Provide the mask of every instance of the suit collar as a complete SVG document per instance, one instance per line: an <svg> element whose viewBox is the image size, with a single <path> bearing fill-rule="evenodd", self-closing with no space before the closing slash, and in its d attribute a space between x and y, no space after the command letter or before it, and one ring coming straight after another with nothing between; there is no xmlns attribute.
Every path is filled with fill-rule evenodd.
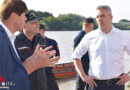
<svg viewBox="0 0 130 90"><path fill-rule="evenodd" d="M3 33L3 35L8 46L10 50L10 51L15 59L14 60L20 64L22 65L21 62L17 56L11 43L9 37L8 39L7 33L6 33L4 28L0 25L0 29Z"/></svg>
<svg viewBox="0 0 130 90"><path fill-rule="evenodd" d="M10 37L13 38L11 37L15 38L15 37L8 28L4 23L0 21L1 26L3 27L7 34L10 39Z"/></svg>

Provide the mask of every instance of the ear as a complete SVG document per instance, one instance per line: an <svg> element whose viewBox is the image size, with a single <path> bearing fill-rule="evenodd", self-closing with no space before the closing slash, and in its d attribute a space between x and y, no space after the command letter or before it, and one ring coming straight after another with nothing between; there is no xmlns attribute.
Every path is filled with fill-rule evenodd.
<svg viewBox="0 0 130 90"><path fill-rule="evenodd" d="M15 21L17 14L13 12L10 17L13 21L14 19Z"/></svg>

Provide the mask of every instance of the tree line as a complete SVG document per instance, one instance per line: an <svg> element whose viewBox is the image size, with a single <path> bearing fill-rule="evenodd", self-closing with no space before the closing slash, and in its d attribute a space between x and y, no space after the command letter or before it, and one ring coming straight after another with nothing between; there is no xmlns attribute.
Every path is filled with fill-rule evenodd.
<svg viewBox="0 0 130 90"><path fill-rule="evenodd" d="M45 25L46 26L46 30L58 30L56 31L60 30L59 31L63 30L61 31L72 30L70 31L74 30L78 30L82 29L82 25L83 21L86 17L80 15L74 14L61 14L57 17L54 17L52 13L47 12L43 12L39 11L29 10L35 13L37 17L41 18L40 23ZM130 21L125 19L122 19L118 22L120 23L113 23L115 27L116 27L123 30L130 30ZM97 29L98 27L96 21L95 17L94 19L93 17L94 21L94 29Z"/></svg>

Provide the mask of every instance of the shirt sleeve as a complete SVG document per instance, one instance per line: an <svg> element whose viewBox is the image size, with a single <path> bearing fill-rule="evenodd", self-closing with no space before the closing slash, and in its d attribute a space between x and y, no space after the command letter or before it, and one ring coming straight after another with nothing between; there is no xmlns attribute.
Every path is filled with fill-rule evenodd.
<svg viewBox="0 0 130 90"><path fill-rule="evenodd" d="M125 42L126 44L125 50L130 56L130 34L129 34L125 32L125 36L124 34L125 38Z"/></svg>
<svg viewBox="0 0 130 90"><path fill-rule="evenodd" d="M72 58L75 59L73 58L77 58L81 60L81 58L88 50L88 36L86 34L81 41L72 54Z"/></svg>
<svg viewBox="0 0 130 90"><path fill-rule="evenodd" d="M55 40L55 45L56 55L54 56L60 56L60 53L58 45L56 41Z"/></svg>
<svg viewBox="0 0 130 90"><path fill-rule="evenodd" d="M82 37L77 36L74 40L74 43L73 48L76 48L80 42L82 38Z"/></svg>

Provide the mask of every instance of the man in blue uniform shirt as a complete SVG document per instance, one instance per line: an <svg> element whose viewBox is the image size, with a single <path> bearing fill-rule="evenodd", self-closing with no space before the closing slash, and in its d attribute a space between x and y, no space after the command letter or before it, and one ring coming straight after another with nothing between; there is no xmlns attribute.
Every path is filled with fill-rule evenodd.
<svg viewBox="0 0 130 90"><path fill-rule="evenodd" d="M75 37L74 42L73 48L75 49L78 45L86 33L90 32L93 28L94 24L94 20L91 18L87 18L85 19L84 20L83 25L83 29L79 32L77 36ZM88 84L87 84L84 82L82 80L79 75L80 74L77 74L76 81L76 86L75 90L88 90L87 87L88 89ZM89 64L89 60L88 51L86 54L82 56L81 60L83 68L86 74L88 74Z"/></svg>
<svg viewBox="0 0 130 90"><path fill-rule="evenodd" d="M51 39L45 36L45 26L41 24L40 25L39 29L40 27L39 32L44 39L45 39L46 43L47 46L51 46L49 45L54 46L49 50L56 50L56 55L54 56L60 56L60 54L57 42L53 39ZM47 67L46 70L47 82L48 86L47 90L59 90L58 86L55 80L52 70L54 68L50 67Z"/></svg>

